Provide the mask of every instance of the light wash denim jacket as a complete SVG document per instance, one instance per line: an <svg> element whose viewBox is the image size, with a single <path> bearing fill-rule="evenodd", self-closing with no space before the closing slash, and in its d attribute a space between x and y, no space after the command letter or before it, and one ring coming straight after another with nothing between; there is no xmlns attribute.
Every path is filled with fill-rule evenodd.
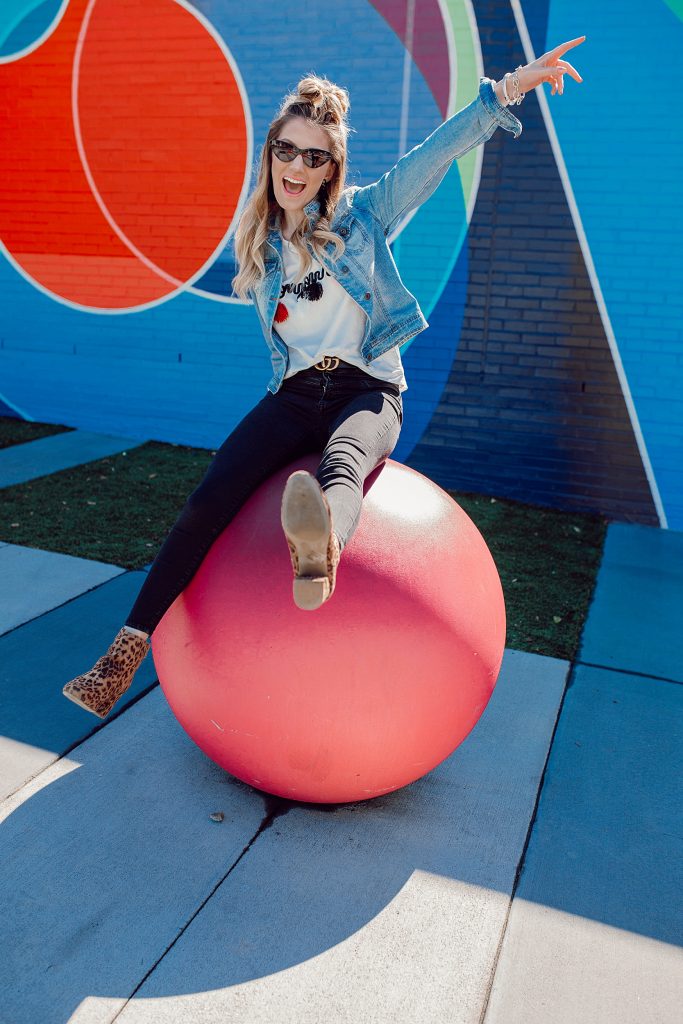
<svg viewBox="0 0 683 1024"><path fill-rule="evenodd" d="M361 345L361 355L366 364L425 329L428 324L415 298L402 282L386 239L393 225L409 211L425 202L445 176L453 160L490 138L499 125L512 132L515 139L522 133L522 123L496 97L493 80L483 77L480 81L478 95L471 103L451 116L404 156L378 180L366 186L351 186L343 190L331 222L331 229L344 240L346 248L337 264L326 256L323 260L324 265L366 313L365 333ZM273 326L282 280L282 250L279 230L273 227L269 232L264 253L265 274L249 293L257 312L263 333L270 350L274 373L267 387L273 394L279 390L288 367L288 348ZM303 208L314 222L319 212L319 201L315 198ZM326 247L331 253L335 249L331 242ZM309 252L316 255L308 242Z"/></svg>

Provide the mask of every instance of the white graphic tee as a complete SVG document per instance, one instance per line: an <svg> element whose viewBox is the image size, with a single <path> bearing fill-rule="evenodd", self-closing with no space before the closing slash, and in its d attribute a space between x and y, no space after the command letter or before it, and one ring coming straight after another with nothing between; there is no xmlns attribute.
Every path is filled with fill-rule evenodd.
<svg viewBox="0 0 683 1024"><path fill-rule="evenodd" d="M403 392L407 388L398 345L366 365L359 350L365 331L366 315L360 306L334 277L316 259L303 279L299 280L301 259L293 244L282 236L283 274L281 292L275 316L274 329L289 348L289 364L285 377L290 376L319 362L325 355L334 356L358 366L369 375L392 382Z"/></svg>

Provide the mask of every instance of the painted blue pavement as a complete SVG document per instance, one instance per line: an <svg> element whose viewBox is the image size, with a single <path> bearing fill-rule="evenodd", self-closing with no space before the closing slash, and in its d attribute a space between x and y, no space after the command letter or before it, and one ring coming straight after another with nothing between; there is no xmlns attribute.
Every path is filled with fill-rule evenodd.
<svg viewBox="0 0 683 1024"><path fill-rule="evenodd" d="M214 765L178 726L159 687L0 805L0 897L5 922L0 931L0 1019L17 1024L108 1024L116 1018L131 1024L247 1021L251 1024L359 1021L378 1024L428 1020L429 1024L479 1023L566 677L567 662L506 650L499 681L479 722L455 753L417 783L375 800L337 807L278 805L278 819L264 817L276 805ZM226 817L218 826L208 816L219 809Z"/></svg>
<svg viewBox="0 0 683 1024"><path fill-rule="evenodd" d="M632 524L613 523L609 526L594 598L583 634L579 660L585 663L683 682L683 533Z"/></svg>
<svg viewBox="0 0 683 1024"><path fill-rule="evenodd" d="M77 675L88 670L106 650L123 623L145 577L143 572L127 572L111 566L117 575L93 588L86 564L82 589L86 592L0 636L0 706L2 710L2 735L0 739L0 799L14 791L104 723L65 698L61 691L64 684ZM151 653L147 654L134 679L132 687L121 700L107 723L133 702L157 680ZM69 557L52 555L56 559Z"/></svg>
<svg viewBox="0 0 683 1024"><path fill-rule="evenodd" d="M517 896L668 943L683 944L683 921L680 898L683 887L683 873L679 847L683 838L683 803L680 799L680 766L683 747L683 689L680 685L586 666L577 666L567 691L548 766L536 821Z"/></svg>
<svg viewBox="0 0 683 1024"><path fill-rule="evenodd" d="M176 723L157 686L129 712L110 721L68 755L49 766L11 798L0 803L0 902L3 907L3 926L0 930L0 1021L15 1024L110 1023L121 1005L178 935L254 836L264 815L263 801L255 791L230 781L223 772L205 758ZM211 822L208 815L220 807L228 813L222 827Z"/></svg>
<svg viewBox="0 0 683 1024"><path fill-rule="evenodd" d="M0 634L0 822L0 900L5 910L5 927L0 930L0 1017L16 1024L60 1024L67 1019L107 1024L125 1007L126 1020L186 1020L201 1009L207 1020L243 1019L246 979L250 1019L281 1023L328 1018L329 1003L350 1006L351 1019L395 1022L405 1001L436 1024L453 1020L479 1021L569 666L566 662L507 650L498 686L480 722L454 755L423 780L383 800L337 810L298 808L260 840L270 802L211 763L178 726L158 686L150 653L112 716L103 723L62 697L62 684L94 664L124 620L146 573L4 543L0 548L10 585ZM214 947L215 918L229 923L231 939ZM209 821L210 811L225 810L221 828ZM157 969L177 945L177 960Z"/></svg>
<svg viewBox="0 0 683 1024"><path fill-rule="evenodd" d="M536 817L495 976L485 1024L576 1024L577 1020L615 1024L667 1024L679 1019L683 993L683 917L681 913L683 816L680 794L680 765L683 746L683 688L680 684L578 665L568 688L552 749Z"/></svg>
<svg viewBox="0 0 683 1024"><path fill-rule="evenodd" d="M565 690L566 663L507 650L499 683L481 721L453 756L418 783L384 799L341 809L294 809L261 836L262 797L210 763L176 724L158 687L150 654L117 712L103 724L63 698L61 685L93 663L120 626L144 579L143 571L118 574L0 636L0 699L5 737L0 741L0 774L4 794L0 887L10 923L1 931L0 1010L16 1022L78 1020L174 1024L188 1019L281 1022L328 1019L453 1021L493 1024L574 1024L577 1020L616 1024L659 1024L673 1020L683 998L680 915L682 818L678 787L683 730L683 686L675 681L681 601L681 534L612 523L583 640L581 657ZM509 901L558 711L557 725L527 851L511 905ZM208 823L208 813L225 808L224 828ZM29 889L44 901L40 916L25 895Z"/></svg>
<svg viewBox="0 0 683 1024"><path fill-rule="evenodd" d="M126 571L116 565L28 547L4 543L0 547L0 636Z"/></svg>
<svg viewBox="0 0 683 1024"><path fill-rule="evenodd" d="M0 450L0 488L22 483L40 477L126 451L146 443L147 439L137 439L108 435L82 430L64 431L64 432L21 444L11 446Z"/></svg>
<svg viewBox="0 0 683 1024"><path fill-rule="evenodd" d="M536 816L495 975L484 1024L574 1024L579 1020L629 1024L661 1024L679 1019L683 995L683 916L679 894L683 891L683 805L680 798L680 768L683 745L683 687L681 681L681 627L683 620L683 534L638 526L611 524L581 647L581 660L573 670L556 730Z"/></svg>

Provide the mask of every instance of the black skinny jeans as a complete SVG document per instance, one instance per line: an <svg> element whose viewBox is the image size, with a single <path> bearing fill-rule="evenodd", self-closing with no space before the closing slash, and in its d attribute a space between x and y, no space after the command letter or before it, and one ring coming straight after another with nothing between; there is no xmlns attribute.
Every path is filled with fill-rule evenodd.
<svg viewBox="0 0 683 1024"><path fill-rule="evenodd" d="M323 452L316 475L330 506L334 530L343 549L355 530L360 519L364 479L395 449L403 421L402 401L398 386L368 375L358 367L342 361L335 370L321 371L312 367L285 379L276 395L269 391L241 421L216 453L202 481L190 495L153 562L125 624L151 634L171 604L188 584L211 546L253 492L276 471L305 454Z"/></svg>

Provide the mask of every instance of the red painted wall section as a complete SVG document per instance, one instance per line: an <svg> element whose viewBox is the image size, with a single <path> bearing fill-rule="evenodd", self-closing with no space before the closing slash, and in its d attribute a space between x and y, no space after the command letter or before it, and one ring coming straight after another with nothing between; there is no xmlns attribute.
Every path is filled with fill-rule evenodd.
<svg viewBox="0 0 683 1024"><path fill-rule="evenodd" d="M6 113L0 128L0 170L5 185L0 197L0 235L13 258L37 282L64 299L95 308L123 308L145 303L170 293L199 270L220 243L233 219L245 178L248 142L246 117L241 95L226 54L193 13L169 0L98 0L89 19L88 0L72 0L52 36L35 53L0 67L0 89L5 97ZM79 74L74 105L74 66ZM184 65L189 69L187 78L177 73ZM92 189L82 158L92 174Z"/></svg>
<svg viewBox="0 0 683 1024"><path fill-rule="evenodd" d="M449 60L448 47L444 30L444 21L438 0L419 0L415 0L415 25L413 29L411 55L430 88L444 119L447 115L450 85L449 80ZM373 0L373 5L406 46L408 42L407 23L408 3L397 4L394 0Z"/></svg>

